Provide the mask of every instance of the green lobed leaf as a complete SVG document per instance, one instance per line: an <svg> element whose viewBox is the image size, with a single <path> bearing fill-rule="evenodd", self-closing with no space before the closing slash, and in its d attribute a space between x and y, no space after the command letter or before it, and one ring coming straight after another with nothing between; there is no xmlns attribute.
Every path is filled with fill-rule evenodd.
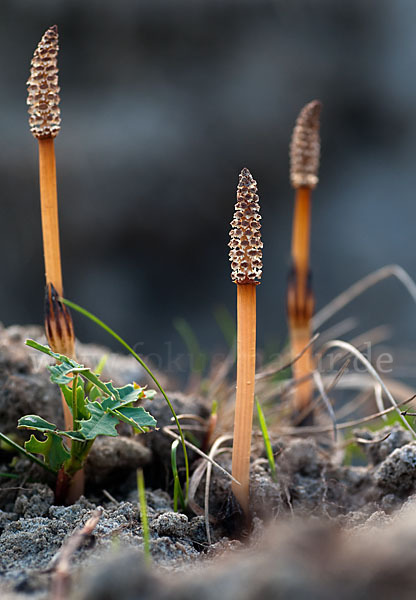
<svg viewBox="0 0 416 600"><path fill-rule="evenodd" d="M105 385L107 388L111 396L118 400L121 400L120 394L120 390L124 389L122 388L115 388L113 385L112 381L108 381L110 382L106 382ZM123 387L127 387L129 386L125 386Z"/></svg>
<svg viewBox="0 0 416 600"><path fill-rule="evenodd" d="M140 387L138 388L131 384L129 384L117 389L121 400L124 405L130 402L134 402L139 399L143 388Z"/></svg>
<svg viewBox="0 0 416 600"><path fill-rule="evenodd" d="M31 429L40 431L45 432L52 431L56 431L57 426L45 420L37 415L28 415L21 417L18 421L18 428Z"/></svg>
<svg viewBox="0 0 416 600"><path fill-rule="evenodd" d="M78 363L74 360L64 355L52 351L50 347L46 345L43 345L31 339L27 339L25 342L26 345L46 354L55 359L56 361L70 365L74 368L80 368L82 369L86 367Z"/></svg>
<svg viewBox="0 0 416 600"><path fill-rule="evenodd" d="M73 361L68 362L69 358L65 361L55 365L50 365L47 367L51 374L50 381L59 385L72 383L76 373L83 375L87 377L89 373L89 369Z"/></svg>
<svg viewBox="0 0 416 600"><path fill-rule="evenodd" d="M59 385L71 383L74 373L78 373L82 374L86 377L93 378L93 382L102 385L99 379L93 374L91 372L89 368L66 356L52 351L47 345L43 345L28 338L25 343L29 346L48 355L61 364L49 365L48 368L51 373L51 381ZM71 377L67 376L71 373Z"/></svg>
<svg viewBox="0 0 416 600"><path fill-rule="evenodd" d="M90 369L63 355L53 352L50 348L32 340L26 340L27 345L47 354L61 363L47 366L51 373L51 381L58 384L72 413L73 391L69 384L73 382L74 374L79 374L94 386L90 389L88 401L86 401L83 384L77 387L77 421L79 425L79 430L62 432L57 430L55 426L33 415L28 416L28 421L19 422L19 426L44 431L55 431L57 436L66 436L74 440L81 441L92 440L100 435L117 436L116 425L121 421L128 423L133 427L142 431L147 428L156 426L156 420L146 411L141 407L132 407L133 403L142 398L152 398L156 392L134 384L116 388L111 381L104 383Z"/></svg>
<svg viewBox="0 0 416 600"><path fill-rule="evenodd" d="M119 420L115 416L104 409L101 404L96 402L86 404L91 415L91 419L80 421L80 427L79 431L87 440L95 439L98 435L117 436L118 434L115 428Z"/></svg>
<svg viewBox="0 0 416 600"><path fill-rule="evenodd" d="M115 411L116 415L121 415L120 419L134 427L142 428L151 427L156 427L157 423L154 417L149 413L142 407L123 407Z"/></svg>
<svg viewBox="0 0 416 600"><path fill-rule="evenodd" d="M90 390L88 394L88 401L91 402L97 401L97 400L101 398L102 394L102 392L94 385L93 385Z"/></svg>
<svg viewBox="0 0 416 600"><path fill-rule="evenodd" d="M105 398L102 402L102 406L106 409L114 410L124 406L130 405L134 402L138 400L140 396L142 388L135 389L133 385L129 384L121 388L115 388L110 384L105 384L114 391L114 394L110 397Z"/></svg>
<svg viewBox="0 0 416 600"><path fill-rule="evenodd" d="M61 360L61 355L58 354L52 351L49 346L45 345L43 345L31 339L27 339L25 342L26 345L46 354L56 359L57 360Z"/></svg>
<svg viewBox="0 0 416 600"><path fill-rule="evenodd" d="M25 443L25 449L31 453L43 455L46 464L56 471L60 469L64 462L70 458L70 453L64 446L61 437L52 431L46 433L46 441L39 441L33 434L30 439L30 440Z"/></svg>
<svg viewBox="0 0 416 600"><path fill-rule="evenodd" d="M85 440L95 439L98 435L117 436L116 425L121 421L141 430L150 427L155 427L157 423L153 416L148 413L143 407L129 407L123 406L118 409L113 409L99 402L87 403L87 407L91 415L90 419L80 421L80 428L78 432L66 432L72 439L74 433L78 436L82 435Z"/></svg>

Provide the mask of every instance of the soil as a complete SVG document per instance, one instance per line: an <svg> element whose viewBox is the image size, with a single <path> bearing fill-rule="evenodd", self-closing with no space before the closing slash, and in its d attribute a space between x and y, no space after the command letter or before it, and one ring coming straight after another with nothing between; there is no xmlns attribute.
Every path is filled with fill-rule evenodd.
<svg viewBox="0 0 416 600"><path fill-rule="evenodd" d="M173 512L170 447L172 439L161 430L171 423L171 415L162 398L157 397L145 405L158 421L159 431L132 438L127 430L118 438L98 439L86 467L87 484L85 496L71 506L54 505L53 480L42 468L0 447L0 474L19 474L18 479L0 478L0 598L8 600L59 598L51 592L62 561L62 548L100 506L103 512L91 536L87 536L70 560L70 590L60 597L79 600L194 599L200 600L269 598L314 599L414 598L416 586L416 444L410 432L397 425L378 432L359 430L365 460L361 466L345 464L345 456L319 444L319 440L272 436L277 466L277 482L272 480L261 444L255 443L251 479L251 528L244 528L240 514L230 495L230 479L217 468L213 468L209 499L209 537L203 513L205 478L195 491L187 513ZM18 417L34 412L55 423L62 419L59 390L50 384L44 361L22 343L28 336L42 341L41 329L16 327L0 330L0 430L9 435L24 436L15 430ZM149 384L140 368L128 358L110 354L105 375L119 385L133 381ZM136 468L144 468L150 532L151 566L145 562L140 509L137 497ZM209 413L203 399L173 393L169 396L178 413L192 413L205 420ZM78 345L79 361L94 366L105 351L101 348ZM202 469L200 456L190 452L191 472ZM230 453L219 454L217 461L229 472Z"/></svg>

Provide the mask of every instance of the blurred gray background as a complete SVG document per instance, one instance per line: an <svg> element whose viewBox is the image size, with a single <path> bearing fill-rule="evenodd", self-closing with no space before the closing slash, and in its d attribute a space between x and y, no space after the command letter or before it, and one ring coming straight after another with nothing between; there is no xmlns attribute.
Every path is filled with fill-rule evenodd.
<svg viewBox="0 0 416 600"><path fill-rule="evenodd" d="M235 286L230 282L227 241L239 170L246 165L258 181L263 216L264 278L258 290L259 346L274 352L286 339L284 298L289 258L293 194L288 181L288 146L296 115L305 103L317 97L323 101L321 180L313 199L312 261L318 309L361 276L387 263L399 263L416 277L416 171L414 167L416 138L416 39L414 34L416 3L411 0L313 0L117 0L2 0L0 4L0 145L1 217L0 221L1 275L0 320L5 324L43 322L43 276L36 145L27 125L25 85L32 53L46 28L57 22L60 33L60 69L62 129L56 143L63 266L66 295L99 315L144 353L158 355L160 368L186 349L172 322L177 316L185 318L207 352L224 352L226 344L213 312L223 306L234 316ZM394 323L398 342L411 345L416 333L416 309L397 282L389 281L379 285L336 318L358 314L361 330L386 322ZM76 316L76 333L84 341L112 342L84 318Z"/></svg>

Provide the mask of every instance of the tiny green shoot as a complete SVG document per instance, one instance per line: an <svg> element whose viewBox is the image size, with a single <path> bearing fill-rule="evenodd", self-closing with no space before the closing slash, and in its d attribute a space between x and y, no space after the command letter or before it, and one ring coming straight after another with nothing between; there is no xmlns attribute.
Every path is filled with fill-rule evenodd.
<svg viewBox="0 0 416 600"><path fill-rule="evenodd" d="M137 469L137 483L138 495L140 507L140 512L143 535L144 553L146 563L150 564L151 560L150 545L150 536L147 512L147 505L145 491L145 486L143 473L143 469Z"/></svg>
<svg viewBox="0 0 416 600"><path fill-rule="evenodd" d="M202 377L207 361L206 355L202 352L195 333L187 320L183 318L176 318L173 323L176 330L179 334L184 342L189 353L191 372L195 375Z"/></svg>
<svg viewBox="0 0 416 600"><path fill-rule="evenodd" d="M236 340L237 334L235 325L235 321L233 317L227 307L223 305L218 305L214 311L214 317L228 346L230 350L235 347Z"/></svg>
<svg viewBox="0 0 416 600"><path fill-rule="evenodd" d="M271 475L272 480L277 483L277 474L275 461L271 444L268 430L266 420L261 406L257 397L256 398L256 404L259 422L264 442L266 454L269 464Z"/></svg>
<svg viewBox="0 0 416 600"><path fill-rule="evenodd" d="M179 444L179 440L173 440L171 447L171 463L172 471L174 482L173 503L175 512L178 512L178 501L179 499L183 511L186 507L185 500L183 496L182 487L181 489L177 465L177 448Z"/></svg>
<svg viewBox="0 0 416 600"><path fill-rule="evenodd" d="M95 374L98 376L100 376L101 375L106 364L108 360L108 354L104 354L100 359L97 365L94 370Z"/></svg>

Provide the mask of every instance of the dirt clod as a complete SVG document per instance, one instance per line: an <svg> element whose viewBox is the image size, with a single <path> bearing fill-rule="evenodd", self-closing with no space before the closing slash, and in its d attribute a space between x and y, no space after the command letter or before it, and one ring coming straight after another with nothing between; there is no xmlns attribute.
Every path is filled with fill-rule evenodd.
<svg viewBox="0 0 416 600"><path fill-rule="evenodd" d="M19 516L23 516L26 518L41 516L45 516L48 512L54 501L54 493L47 485L35 483L33 484L28 483L18 494L14 506L14 512Z"/></svg>
<svg viewBox="0 0 416 600"><path fill-rule="evenodd" d="M151 525L157 532L159 536L179 537L182 538L188 533L188 519L186 515L173 512L165 512L152 521Z"/></svg>
<svg viewBox="0 0 416 600"><path fill-rule="evenodd" d="M133 438L122 436L117 437L100 437L96 439L89 454L86 466L86 472L87 480L95 485L104 484L111 478L116 476L121 477L126 470L133 470L146 465L150 462L152 454L150 450L137 438Z"/></svg>
<svg viewBox="0 0 416 600"><path fill-rule="evenodd" d="M397 494L409 492L414 489L416 482L416 441L396 449L383 461L375 473L375 481L379 487L389 492L394 492Z"/></svg>
<svg viewBox="0 0 416 600"><path fill-rule="evenodd" d="M370 430L364 431L357 430L354 432L357 437L374 442L378 440L382 440L381 442L368 444L359 444L370 461L373 465L377 465L387 458L394 450L403 446L411 442L413 439L411 432L397 424L392 427L388 427L376 432L368 431Z"/></svg>

